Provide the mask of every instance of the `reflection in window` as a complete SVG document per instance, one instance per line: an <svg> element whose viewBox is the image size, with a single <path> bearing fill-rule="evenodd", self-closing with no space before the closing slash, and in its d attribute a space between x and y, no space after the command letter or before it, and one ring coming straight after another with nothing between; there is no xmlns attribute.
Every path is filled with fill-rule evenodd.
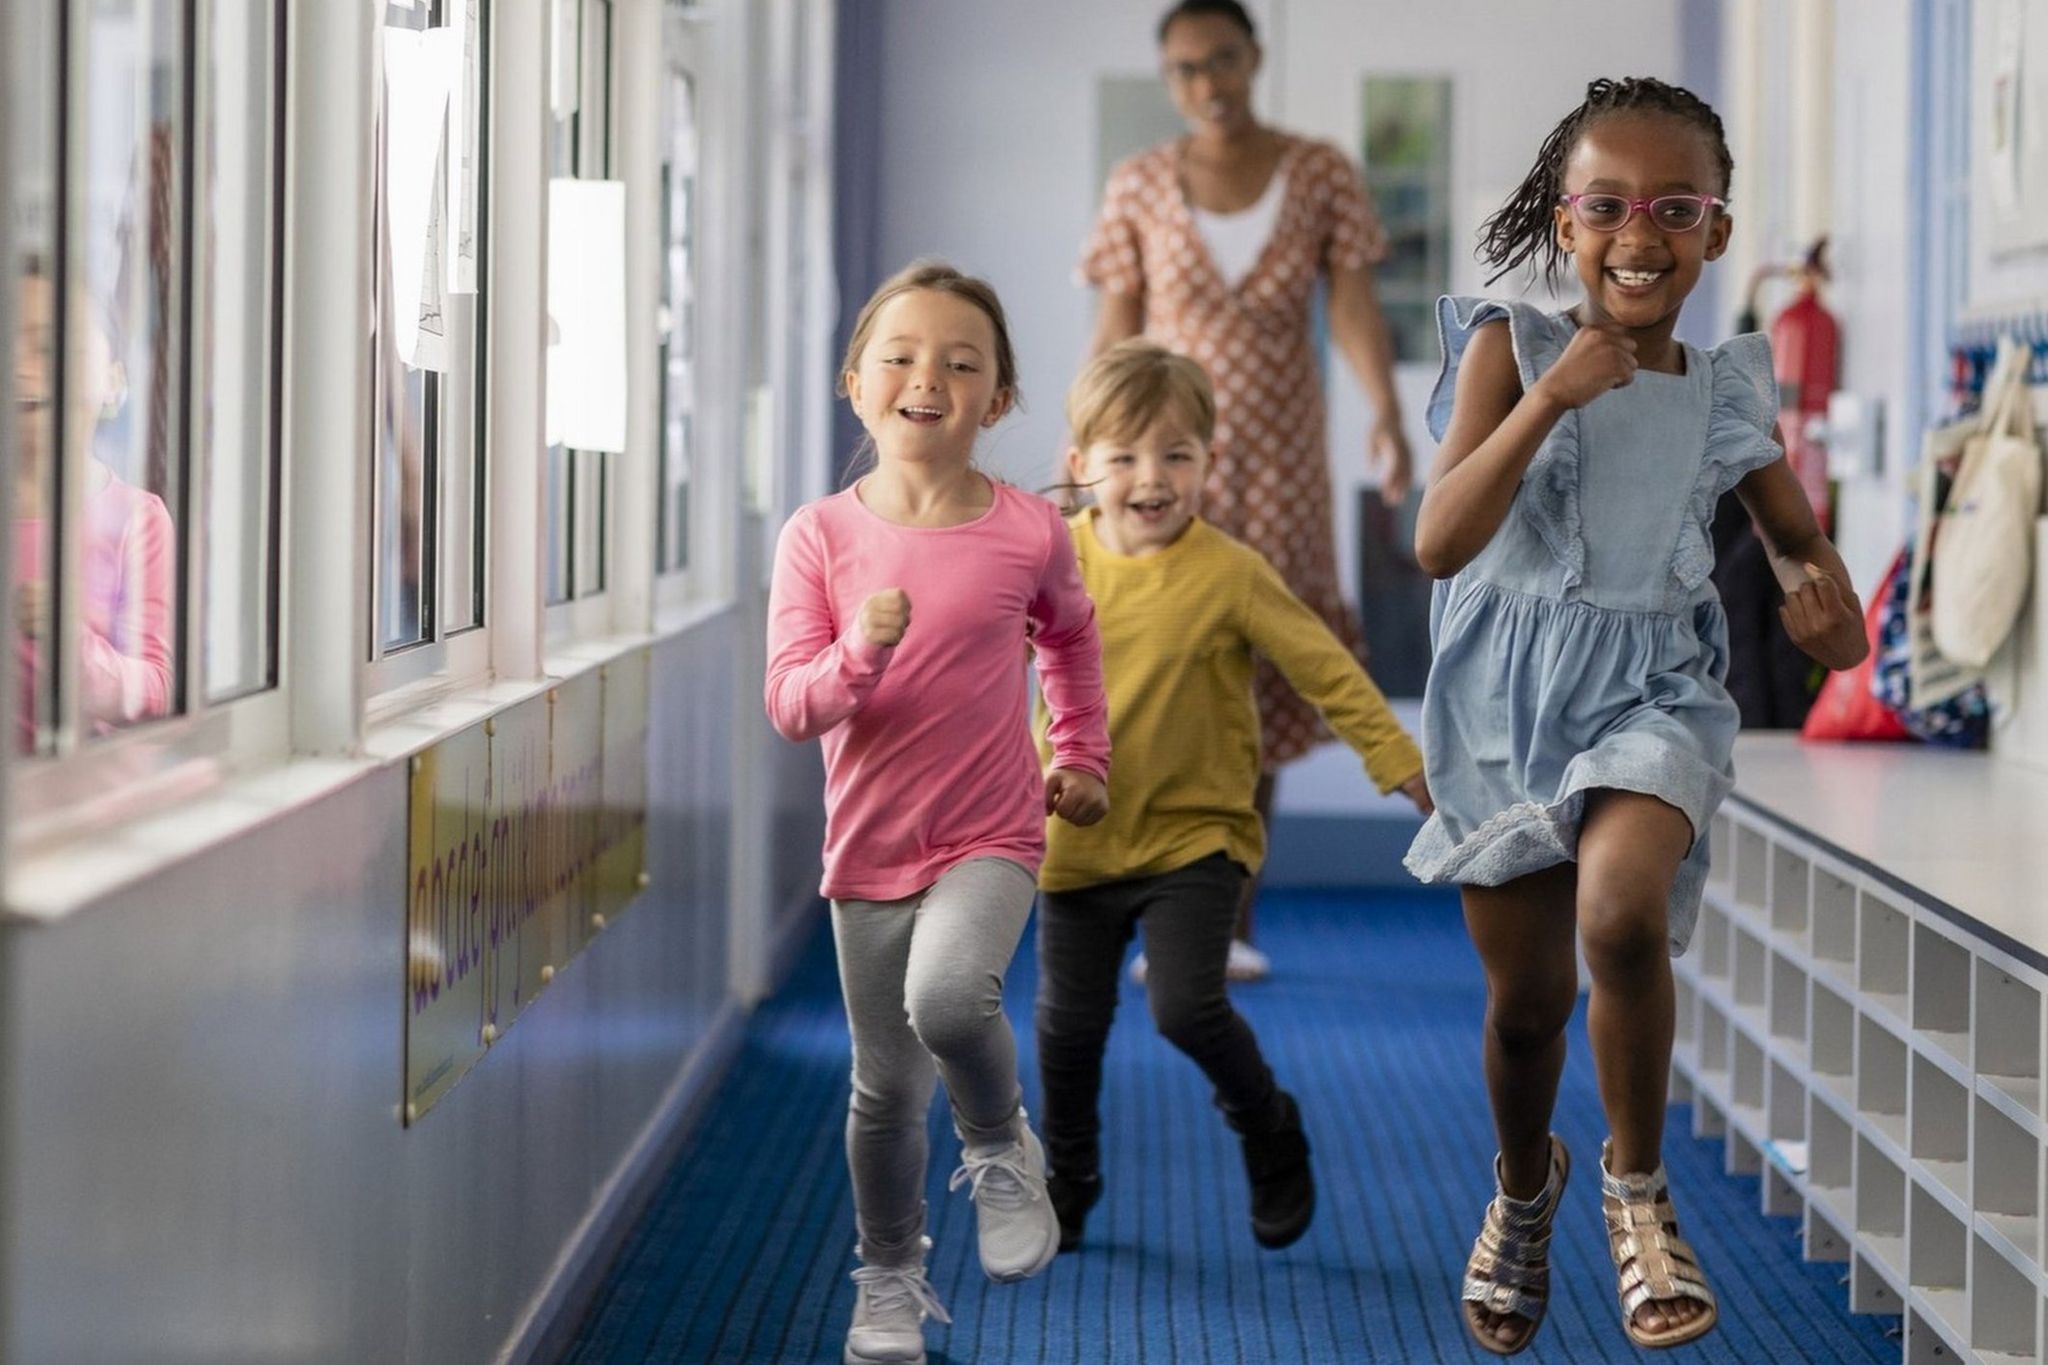
<svg viewBox="0 0 2048 1365"><path fill-rule="evenodd" d="M16 750L23 753L47 753L54 744L56 721L53 585L58 579L56 538L41 531L57 505L59 436L56 412L60 394L61 323L50 282L60 232L57 184L60 51L54 6L30 4L12 18L15 50L0 56L0 134L8 137L12 179L8 196L17 258L6 263L16 281L18 312L13 347L14 437L17 461L14 474L14 607L20 640L17 651Z"/></svg>
<svg viewBox="0 0 2048 1365"><path fill-rule="evenodd" d="M53 276L23 280L23 314L65 312L64 439L81 482L77 684L82 732L94 735L173 711L180 703L176 654L175 588L178 538L171 509L181 506L183 410L174 383L172 322L185 306L178 163L183 151L180 7L168 0L100 0L86 12L83 28L85 125L74 163L83 173L78 257L70 272L78 286L61 299ZM54 523L47 515L22 528L32 540Z"/></svg>
<svg viewBox="0 0 2048 1365"><path fill-rule="evenodd" d="M1368 76L1364 82L1363 159L1366 179L1387 236L1389 255L1375 270L1375 284L1398 361L1431 363L1437 355L1434 301L1450 289L1449 187L1451 82L1446 77Z"/></svg>
<svg viewBox="0 0 2048 1365"><path fill-rule="evenodd" d="M687 567L689 556L689 488L694 449L697 294L695 269L698 252L695 213L700 147L695 84L687 72L671 69L667 94L668 143L663 172L665 266L662 276L660 353L662 417L658 455L660 496L657 512L657 572L668 573Z"/></svg>

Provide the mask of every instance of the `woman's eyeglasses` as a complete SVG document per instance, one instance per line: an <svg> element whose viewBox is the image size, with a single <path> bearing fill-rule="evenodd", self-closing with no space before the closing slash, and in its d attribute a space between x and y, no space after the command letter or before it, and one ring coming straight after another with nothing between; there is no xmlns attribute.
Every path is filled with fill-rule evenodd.
<svg viewBox="0 0 2048 1365"><path fill-rule="evenodd" d="M1728 202L1716 196L1697 194L1670 194L1647 199L1633 199L1613 193L1579 193L1560 196L1579 224L1594 231L1615 232L1623 228L1637 211L1645 212L1655 227L1667 232L1688 232L1701 226L1711 209L1725 208Z"/></svg>
<svg viewBox="0 0 2048 1365"><path fill-rule="evenodd" d="M1227 80L1243 74L1250 65L1250 50L1239 45L1223 48L1198 61L1171 61L1163 64L1163 73L1170 84L1189 85L1200 76L1206 75L1213 79Z"/></svg>

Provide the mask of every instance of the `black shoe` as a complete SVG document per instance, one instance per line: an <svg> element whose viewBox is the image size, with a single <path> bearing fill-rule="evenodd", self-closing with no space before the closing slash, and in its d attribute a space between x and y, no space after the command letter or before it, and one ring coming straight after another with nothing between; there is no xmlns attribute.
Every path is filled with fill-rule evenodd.
<svg viewBox="0 0 2048 1365"><path fill-rule="evenodd" d="M1081 1242L1087 1214L1100 1199L1102 1192L1102 1182L1099 1175L1069 1178L1055 1172L1047 1177L1047 1190L1060 1227L1059 1252L1075 1250Z"/></svg>
<svg viewBox="0 0 2048 1365"><path fill-rule="evenodd" d="M1279 1120L1268 1130L1241 1134L1251 1194L1251 1220L1255 1237L1262 1246L1275 1250L1298 1240L1310 1225L1315 1207L1315 1186L1309 1163L1309 1145L1301 1124L1298 1107L1292 1096L1283 1091L1278 1093Z"/></svg>

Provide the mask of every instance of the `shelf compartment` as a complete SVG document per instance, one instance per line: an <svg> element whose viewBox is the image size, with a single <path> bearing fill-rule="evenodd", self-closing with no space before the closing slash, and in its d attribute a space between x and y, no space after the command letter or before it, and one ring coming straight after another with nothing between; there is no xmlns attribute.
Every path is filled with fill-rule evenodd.
<svg viewBox="0 0 2048 1365"><path fill-rule="evenodd" d="M1730 1069L1729 1038L1730 1029L1726 1014L1712 1001L1702 997L1699 1007L1698 1069L1702 1076L1710 1081L1724 1084Z"/></svg>
<svg viewBox="0 0 2048 1365"><path fill-rule="evenodd" d="M1916 1183L1910 1186L1910 1221L1908 1239L1908 1273L1911 1286L1920 1291L1963 1291L1967 1280L1969 1239L1968 1228L1930 1190ZM1960 1327L1963 1319L1951 1316L1951 1322Z"/></svg>
<svg viewBox="0 0 2048 1365"><path fill-rule="evenodd" d="M1913 926L1911 1027L1929 1042L1943 1050L1960 1068L1970 1066L1971 978L1971 952L1964 946L1924 922Z"/></svg>
<svg viewBox="0 0 2048 1365"><path fill-rule="evenodd" d="M1724 811L1711 817L1709 828L1709 860L1708 884L1718 886L1729 884L1731 877L1732 820Z"/></svg>
<svg viewBox="0 0 2048 1365"><path fill-rule="evenodd" d="M2005 1093L2021 1111L2038 1116L2042 1114L2041 993L2037 987L2017 977L1986 957L1975 958L1974 1018L1975 1069L1981 1080Z"/></svg>
<svg viewBox="0 0 2048 1365"><path fill-rule="evenodd" d="M1698 973L1704 981L1727 981L1730 970L1730 920L1728 914L1710 901L1704 901L1695 928L1694 951L1698 960Z"/></svg>
<svg viewBox="0 0 2048 1365"><path fill-rule="evenodd" d="M1859 896L1859 934L1856 979L1858 993L1883 998L1896 1010L1907 993L1910 944L1910 921L1906 912L1867 890Z"/></svg>
<svg viewBox="0 0 2048 1365"><path fill-rule="evenodd" d="M1760 911L1766 907L1769 842L1762 831L1745 825L1738 825L1735 830L1735 851L1733 873L1733 887L1736 902L1744 907Z"/></svg>
<svg viewBox="0 0 2048 1365"><path fill-rule="evenodd" d="M1911 1059L1912 1088L1909 1151L1917 1163L1948 1192L1951 1211L1970 1209L1969 1093L1932 1060L1916 1052Z"/></svg>
<svg viewBox="0 0 2048 1365"><path fill-rule="evenodd" d="M1815 959L1838 966L1846 974L1852 969L1855 961L1857 892L1854 883L1817 864L1812 870L1811 952Z"/></svg>
<svg viewBox="0 0 2048 1365"><path fill-rule="evenodd" d="M1732 1039L1733 1059L1730 1105L1736 1116L1746 1120L1752 1132L1760 1138L1767 1135L1765 1128L1765 1109L1766 1057L1764 1051L1746 1035L1738 1031Z"/></svg>
<svg viewBox="0 0 2048 1365"><path fill-rule="evenodd" d="M2040 1348L2038 1314L2040 1298L2029 1279L1979 1236L1972 1241L1970 1275L1970 1345L1978 1351L2029 1359L2037 1356Z"/></svg>
<svg viewBox="0 0 2048 1365"><path fill-rule="evenodd" d="M1905 1233L1905 1171L1865 1135L1859 1134L1857 1138L1855 1184L1855 1231L1865 1238L1903 1238ZM1903 1275L1905 1268L1903 1258L1893 1262L1893 1268Z"/></svg>
<svg viewBox="0 0 2048 1365"><path fill-rule="evenodd" d="M1859 1019L1859 1052L1856 1079L1857 1108L1859 1115L1903 1146L1905 1138L1905 1123L1908 1049L1904 1043L1866 1015Z"/></svg>
<svg viewBox="0 0 2048 1365"><path fill-rule="evenodd" d="M1980 1097L1975 1102L1975 1150L1970 1164L1973 1176L1972 1208L2027 1258L2029 1270L2038 1274L2043 1262L2040 1216L2041 1143L1999 1109Z"/></svg>
<svg viewBox="0 0 2048 1365"><path fill-rule="evenodd" d="M1679 1053L1687 1055L1698 1036L1698 994L1690 978L1683 975L1674 975L1676 1013L1674 1043Z"/></svg>
<svg viewBox="0 0 2048 1365"><path fill-rule="evenodd" d="M1753 1007L1761 1010L1768 996L1768 956L1764 941L1738 925L1733 932L1734 975L1733 982L1733 1000L1738 1007Z"/></svg>
<svg viewBox="0 0 2048 1365"><path fill-rule="evenodd" d="M1773 952L1771 956L1771 974L1769 1028L1771 1038L1802 1045L1806 1039L1808 1000L1808 975L1783 953Z"/></svg>
<svg viewBox="0 0 2048 1365"><path fill-rule="evenodd" d="M1785 844L1774 844L1771 848L1769 898L1770 925L1774 933L1783 935L1803 945L1808 927L1811 865L1799 851Z"/></svg>
<svg viewBox="0 0 2048 1365"><path fill-rule="evenodd" d="M1807 1203L1802 1228L1802 1254L1806 1261L1829 1263L1847 1263L1851 1255L1851 1241L1846 1232L1846 1191L1816 1191Z"/></svg>
<svg viewBox="0 0 2048 1365"><path fill-rule="evenodd" d="M1816 1076L1847 1078L1853 1075L1855 1035L1855 1012L1852 1003L1816 979L1812 986L1809 1063Z"/></svg>

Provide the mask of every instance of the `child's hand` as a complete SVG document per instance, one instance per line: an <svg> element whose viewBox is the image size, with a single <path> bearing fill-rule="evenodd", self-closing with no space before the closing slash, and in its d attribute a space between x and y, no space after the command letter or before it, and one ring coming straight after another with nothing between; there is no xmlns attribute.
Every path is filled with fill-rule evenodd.
<svg viewBox="0 0 2048 1365"><path fill-rule="evenodd" d="M1109 803L1106 787L1100 779L1085 771L1060 768L1048 772L1045 783L1045 807L1049 815L1057 815L1076 826L1087 826L1099 821L1108 813Z"/></svg>
<svg viewBox="0 0 2048 1365"><path fill-rule="evenodd" d="M1608 391L1631 383L1637 371L1636 342L1622 329L1612 324L1590 324L1579 328L1558 360L1531 386L1566 408L1581 408Z"/></svg>
<svg viewBox="0 0 2048 1365"><path fill-rule="evenodd" d="M1792 641L1809 656L1831 670L1851 669L1864 660L1869 648L1860 605L1855 594L1817 566L1808 562L1804 567L1809 581L1787 596L1780 617Z"/></svg>
<svg viewBox="0 0 2048 1365"><path fill-rule="evenodd" d="M907 594L901 588L890 588L869 596L862 604L857 617L857 627L868 642L881 647L895 646L903 637L911 620L911 605Z"/></svg>
<svg viewBox="0 0 2048 1365"><path fill-rule="evenodd" d="M1420 773L1399 787L1400 792L1411 800L1421 814L1426 817L1434 813L1435 805L1424 774Z"/></svg>

